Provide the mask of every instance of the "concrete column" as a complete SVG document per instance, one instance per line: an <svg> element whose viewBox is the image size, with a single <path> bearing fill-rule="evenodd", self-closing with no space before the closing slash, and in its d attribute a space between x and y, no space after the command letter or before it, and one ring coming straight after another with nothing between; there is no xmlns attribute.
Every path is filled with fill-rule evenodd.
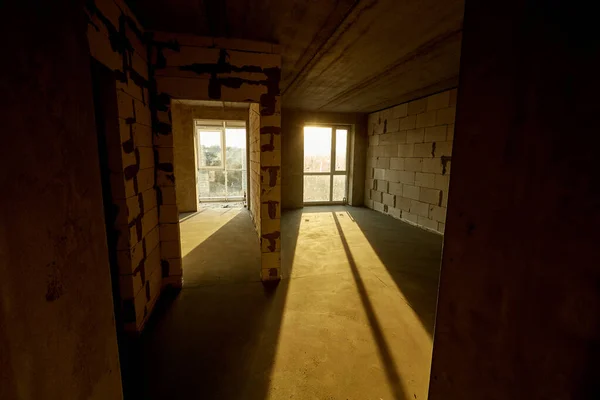
<svg viewBox="0 0 600 400"><path fill-rule="evenodd" d="M450 194L441 276L429 399L570 399L598 398L600 371L597 364L600 353L600 268L598 246L600 242L600 180L598 170L600 136L598 132L600 49L595 15L577 2L542 2L509 0L504 2L467 2L466 8Z"/></svg>

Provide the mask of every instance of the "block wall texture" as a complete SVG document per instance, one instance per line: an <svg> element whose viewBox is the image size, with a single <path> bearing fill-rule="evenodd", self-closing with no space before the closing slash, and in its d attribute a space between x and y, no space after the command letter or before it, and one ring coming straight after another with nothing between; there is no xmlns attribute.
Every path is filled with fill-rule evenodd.
<svg viewBox="0 0 600 400"><path fill-rule="evenodd" d="M260 225L255 221L262 251L260 274L263 280L280 280L280 247L281 159L281 101L279 88L281 60L278 46L242 40L208 38L188 35L153 32L152 37L153 51L150 56L152 72L156 79L157 119L156 131L161 142L173 144L170 107L172 99L201 100L213 100L254 103L258 104L260 144L260 201L253 204L260 207Z"/></svg>
<svg viewBox="0 0 600 400"><path fill-rule="evenodd" d="M221 108L187 104L174 100L171 106L172 127L174 144L174 172L177 179L176 192L178 212L196 212L198 207L196 149L197 145L194 120L199 119L232 120L246 121L248 117L248 110L243 108Z"/></svg>
<svg viewBox="0 0 600 400"><path fill-rule="evenodd" d="M111 173L111 185L114 207L118 210L115 225L119 233L118 245L119 286L126 330L133 332L141 331L151 312L165 283L164 279L172 275L181 276L181 264L179 238L178 217L172 178L173 153L158 146L154 131L150 70L148 63L148 44L142 28L126 5L120 0L98 0L86 3L89 20L87 33L92 57L114 71L117 86L118 120L120 136L107 136L108 155Z"/></svg>
<svg viewBox="0 0 600 400"><path fill-rule="evenodd" d="M260 159L260 117L258 104L254 103L249 106L248 124L249 146L249 179L250 183L249 192L249 203L251 215L258 235L261 231L261 182Z"/></svg>
<svg viewBox="0 0 600 400"><path fill-rule="evenodd" d="M291 209L303 207L304 138L303 132L304 126L312 124L332 124L347 125L351 126L349 152L350 161L348 195L348 201L351 206L362 206L364 198L365 163L367 147L367 115L358 113L336 113L314 112L299 110L291 110L285 109L282 118L282 209Z"/></svg>
<svg viewBox="0 0 600 400"><path fill-rule="evenodd" d="M456 107L457 89L452 89L368 115L369 141L366 165L365 206L426 229L444 234L445 227Z"/></svg>
<svg viewBox="0 0 600 400"><path fill-rule="evenodd" d="M0 399L47 400L72 399L121 399L122 395L109 263L105 231L88 43L86 37L87 22L82 4L71 0L58 0L51 2L4 2L0 7L3 18L0 31L5 38L4 49L9 55L0 64L0 91L6 99L0 109L2 125L2 143L0 155L5 171L0 176L2 203L0 217Z"/></svg>

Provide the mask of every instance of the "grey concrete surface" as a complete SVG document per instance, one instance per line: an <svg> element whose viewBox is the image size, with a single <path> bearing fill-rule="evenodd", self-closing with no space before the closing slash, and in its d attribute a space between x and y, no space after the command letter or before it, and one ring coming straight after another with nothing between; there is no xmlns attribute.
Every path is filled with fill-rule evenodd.
<svg viewBox="0 0 600 400"><path fill-rule="evenodd" d="M261 399L425 399L427 394L432 344L432 335L442 238L366 208L341 207L313 207L283 213L282 261L284 277L276 288L264 287L259 280L259 252L249 215L246 210L205 210L184 220L181 225L184 266L184 289L169 301L166 295L141 339L141 371L146 398Z"/></svg>

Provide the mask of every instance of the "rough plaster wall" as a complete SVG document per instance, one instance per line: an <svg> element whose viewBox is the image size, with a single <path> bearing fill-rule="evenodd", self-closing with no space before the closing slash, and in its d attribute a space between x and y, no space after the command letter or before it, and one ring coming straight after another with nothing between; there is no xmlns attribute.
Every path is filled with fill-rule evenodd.
<svg viewBox="0 0 600 400"><path fill-rule="evenodd" d="M118 399L122 397L107 248L105 235L99 166L85 19L82 5L69 1L55 1L50 3L11 2L2 4L0 30L5 38L4 51L11 56L0 63L0 91L7 96L0 109L2 124L2 143L0 155L5 171L0 178L3 196L0 219L0 399Z"/></svg>
<svg viewBox="0 0 600 400"><path fill-rule="evenodd" d="M600 399L600 285L600 265L598 260L600 237L600 176L598 172L598 130L600 50L595 13L580 2L509 1L499 3L467 2L466 6L451 188L443 256L433 354L430 394L431 400L528 399Z"/></svg>
<svg viewBox="0 0 600 400"><path fill-rule="evenodd" d="M172 207L164 206L159 210L156 176L156 168L162 165L168 167L168 163L157 164L152 135L152 120L150 104L148 57L142 29L129 9L119 0L97 0L86 5L90 20L88 26L88 37L92 56L115 72L120 132L120 137L107 137L111 173L111 183L113 202L118 212L115 224L119 232L118 259L124 322L128 331L140 331L156 302L162 287L162 275L161 264L170 263L170 269L181 274L181 262L177 260L179 232L170 226L159 228L159 221L171 220L178 215Z"/></svg>
<svg viewBox="0 0 600 400"><path fill-rule="evenodd" d="M251 215L257 232L261 233L261 212L260 201L261 183L260 160L260 121L259 108L258 104L251 104L249 110L249 124L248 128L249 140L249 173L250 187L249 194Z"/></svg>
<svg viewBox="0 0 600 400"><path fill-rule="evenodd" d="M170 109L171 99L206 100L258 103L260 118L260 168L261 178L260 203L261 211L260 216L261 276L263 280L277 280L281 278L280 260L281 144L280 140L281 126L281 103L279 85L281 74L281 55L276 53L278 46L264 43L200 37L196 36L155 32L153 36L154 52L151 57L152 62L151 69L156 76L157 88L156 96L157 100L156 131L165 148L173 143Z"/></svg>
<svg viewBox="0 0 600 400"><path fill-rule="evenodd" d="M176 194L179 212L192 212L197 211L198 204L198 200L196 176L196 162L194 124L194 119L237 120L246 121L248 118L248 110L244 108L223 108L199 106L179 103L174 101L171 107L172 119L172 125L175 155L174 171L177 178Z"/></svg>
<svg viewBox="0 0 600 400"><path fill-rule="evenodd" d="M282 208L291 209L303 207L303 159L304 155L303 130L304 126L310 124L336 124L352 126L349 149L350 162L348 196L349 204L355 206L363 205L364 194L365 162L367 130L365 114L343 113L324 113L285 109L282 118Z"/></svg>
<svg viewBox="0 0 600 400"><path fill-rule="evenodd" d="M369 115L369 144L367 157L367 176L365 188L365 206L427 229L444 233L447 208L457 91L454 89L406 103Z"/></svg>

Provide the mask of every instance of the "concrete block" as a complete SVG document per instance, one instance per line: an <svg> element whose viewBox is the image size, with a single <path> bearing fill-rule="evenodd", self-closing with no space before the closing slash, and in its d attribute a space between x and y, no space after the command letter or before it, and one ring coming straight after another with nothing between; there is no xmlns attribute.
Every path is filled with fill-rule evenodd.
<svg viewBox="0 0 600 400"><path fill-rule="evenodd" d="M398 146L398 156L401 157L413 157L414 151L414 144L401 144L399 145ZM408 135L407 138L408 140Z"/></svg>
<svg viewBox="0 0 600 400"><path fill-rule="evenodd" d="M408 116L400 119L399 128L400 131L402 131L416 128L416 115L410 115Z"/></svg>
<svg viewBox="0 0 600 400"><path fill-rule="evenodd" d="M177 205L161 205L160 207L159 224L173 224L179 222L179 214Z"/></svg>
<svg viewBox="0 0 600 400"><path fill-rule="evenodd" d="M171 187L160 187L161 196L162 200L162 204L167 205L173 205L177 204L175 187L173 186L169 186Z"/></svg>
<svg viewBox="0 0 600 400"><path fill-rule="evenodd" d="M390 207L389 209L388 207L388 214L397 219L400 219L401 214L401 210L398 210L400 209Z"/></svg>
<svg viewBox="0 0 600 400"><path fill-rule="evenodd" d="M449 192L445 191L447 192L442 192L441 199L441 206L445 208L449 207L448 206L448 198Z"/></svg>
<svg viewBox="0 0 600 400"><path fill-rule="evenodd" d="M453 144L452 141L444 141L442 142L436 142L435 155L435 157L440 157L444 156L449 157L452 155L452 148Z"/></svg>
<svg viewBox="0 0 600 400"><path fill-rule="evenodd" d="M368 208L372 209L374 208L374 204L373 200L369 199L368 199L366 200L365 201L365 206Z"/></svg>
<svg viewBox="0 0 600 400"><path fill-rule="evenodd" d="M160 241L180 241L180 223L170 223L168 224L159 224L160 234Z"/></svg>
<svg viewBox="0 0 600 400"><path fill-rule="evenodd" d="M456 106L457 102L457 88L450 90L450 93L449 106Z"/></svg>
<svg viewBox="0 0 600 400"><path fill-rule="evenodd" d="M376 146L380 143L379 142L380 135L373 135L369 137L369 146Z"/></svg>
<svg viewBox="0 0 600 400"><path fill-rule="evenodd" d="M397 157L398 155L398 145L394 144L395 145L388 145L384 146L385 150L384 153L384 157Z"/></svg>
<svg viewBox="0 0 600 400"><path fill-rule="evenodd" d="M392 108L392 117L395 118L402 118L407 116L408 112L408 103L403 103Z"/></svg>
<svg viewBox="0 0 600 400"><path fill-rule="evenodd" d="M424 142L441 142L446 140L447 134L447 126L437 126L425 128Z"/></svg>
<svg viewBox="0 0 600 400"><path fill-rule="evenodd" d="M414 172L421 171L424 159L422 158L406 158L405 161L405 170ZM425 171L428 172L430 171Z"/></svg>
<svg viewBox="0 0 600 400"><path fill-rule="evenodd" d="M154 166L154 152L152 147L139 147L136 149L139 154L139 168L142 169L153 168Z"/></svg>
<svg viewBox="0 0 600 400"><path fill-rule="evenodd" d="M455 124L449 124L447 127L447 140L449 141L453 141L454 137L454 134Z"/></svg>
<svg viewBox="0 0 600 400"><path fill-rule="evenodd" d="M445 230L445 223L438 222L440 223L438 223L438 227L437 231L443 234L444 234Z"/></svg>
<svg viewBox="0 0 600 400"><path fill-rule="evenodd" d="M435 188L435 174L427 173L416 172L415 177L415 186L423 187L428 188Z"/></svg>
<svg viewBox="0 0 600 400"><path fill-rule="evenodd" d="M391 194L385 193L383 193L383 204L387 205L391 207L395 207L395 196Z"/></svg>
<svg viewBox="0 0 600 400"><path fill-rule="evenodd" d="M385 179L390 182L399 182L399 173L402 171L393 170L389 170L391 169L385 171Z"/></svg>
<svg viewBox="0 0 600 400"><path fill-rule="evenodd" d="M371 190L371 200L373 200L375 202L382 203L383 199L383 193L379 191L375 190Z"/></svg>
<svg viewBox="0 0 600 400"><path fill-rule="evenodd" d="M161 241L160 246L161 250L161 257L166 259L171 258L177 258L181 257L181 247L179 241Z"/></svg>
<svg viewBox="0 0 600 400"><path fill-rule="evenodd" d="M422 113L426 111L427 107L427 98L423 98L423 99L414 100L408 103L407 114L410 115L414 115Z"/></svg>
<svg viewBox="0 0 600 400"><path fill-rule="evenodd" d="M418 129L413 129L408 131L407 134L407 140L406 138L407 143L420 143L424 142L424 130L425 129L422 128Z"/></svg>
<svg viewBox="0 0 600 400"><path fill-rule="evenodd" d="M441 191L436 189L422 187L420 188L419 201L434 205L440 205L441 203Z"/></svg>
<svg viewBox="0 0 600 400"><path fill-rule="evenodd" d="M374 203L373 208L375 211L384 212L384 206L381 202L375 201L374 200L373 205Z"/></svg>
<svg viewBox="0 0 600 400"><path fill-rule="evenodd" d="M372 147L372 152L371 156L376 157L383 157L385 154L385 146L381 145L376 146Z"/></svg>
<svg viewBox="0 0 600 400"><path fill-rule="evenodd" d="M376 160L375 166L376 168L389 169L390 167L390 158L388 157L378 157Z"/></svg>
<svg viewBox="0 0 600 400"><path fill-rule="evenodd" d="M417 225L418 221L418 217L417 215L410 212L404 211L402 211L401 218L403 220L412 224Z"/></svg>
<svg viewBox="0 0 600 400"><path fill-rule="evenodd" d="M427 111L437 110L443 108L448 107L450 99L450 91L445 91L440 93L432 95L427 98Z"/></svg>
<svg viewBox="0 0 600 400"><path fill-rule="evenodd" d="M447 192L449 188L449 175L444 175L434 174L434 188L440 190L444 192Z"/></svg>
<svg viewBox="0 0 600 400"><path fill-rule="evenodd" d="M436 111L430 111L428 112L422 113L417 115L416 122L416 128L427 127L431 127L436 125Z"/></svg>
<svg viewBox="0 0 600 400"><path fill-rule="evenodd" d="M133 124L132 127L134 143L137 147L152 147L153 145L152 131L151 127L145 125L139 124ZM128 126L127 124L124 125Z"/></svg>
<svg viewBox="0 0 600 400"><path fill-rule="evenodd" d="M421 171L430 173L441 174L443 169L442 166L441 159L436 157L437 158L423 159L422 160L422 167Z"/></svg>
<svg viewBox="0 0 600 400"><path fill-rule="evenodd" d="M381 179L381 180L385 179L385 170L381 168L374 168L374 172L373 177L376 179Z"/></svg>
<svg viewBox="0 0 600 400"><path fill-rule="evenodd" d="M437 109L436 119L436 123L437 125L446 124L453 124L455 121L456 108L454 107L447 107L449 108L445 108L438 110Z"/></svg>
<svg viewBox="0 0 600 400"><path fill-rule="evenodd" d="M429 213L429 204L421 202L417 200L411 200L410 211L411 213L424 217L428 217Z"/></svg>
<svg viewBox="0 0 600 400"><path fill-rule="evenodd" d="M153 135L153 142L154 146L158 147L173 148L174 146L173 135L174 134L171 133L167 134L161 134Z"/></svg>
<svg viewBox="0 0 600 400"><path fill-rule="evenodd" d="M415 179L415 172L405 171L399 171L398 175L399 181L400 182L404 184L414 185Z"/></svg>
<svg viewBox="0 0 600 400"><path fill-rule="evenodd" d="M406 131L401 131L403 132L399 132L389 133L376 136L379 137L379 145L394 145L407 142L406 141Z"/></svg>
<svg viewBox="0 0 600 400"><path fill-rule="evenodd" d="M261 281L276 281L281 279L281 274L280 261L276 262L270 260L276 256L280 257L280 252L274 252L272 253L263 253L263 256L272 256L267 260L262 260L262 266L269 265L273 265L273 267L269 268L261 268ZM276 268L274 265L277 265Z"/></svg>
<svg viewBox="0 0 600 400"><path fill-rule="evenodd" d="M417 223L418 225L428 229L431 230L437 231L438 226L438 222L430 219L426 217L422 216L419 215L418 218Z"/></svg>
<svg viewBox="0 0 600 400"><path fill-rule="evenodd" d="M387 192L393 195L400 196L402 195L402 188L403 184L402 183L390 182L388 188Z"/></svg>
<svg viewBox="0 0 600 400"><path fill-rule="evenodd" d="M386 132L391 133L400 131L399 130L399 118L394 118L392 117L387 119L387 123Z"/></svg>
<svg viewBox="0 0 600 400"><path fill-rule="evenodd" d="M404 170L404 162L405 162L404 158L391 157L389 161L389 165L388 168L395 170Z"/></svg>
<svg viewBox="0 0 600 400"><path fill-rule="evenodd" d="M386 180L376 180L374 190L376 190L382 192L387 192L388 188L388 181Z"/></svg>
<svg viewBox="0 0 600 400"><path fill-rule="evenodd" d="M270 213L273 214L272 220L273 219L280 219L281 217L281 209L280 204L276 203L262 203L261 206L261 217L265 218L266 217L272 218L271 217Z"/></svg>
<svg viewBox="0 0 600 400"><path fill-rule="evenodd" d="M398 197L397 195L396 200L396 208L400 209L404 211L410 211L411 199L404 197Z"/></svg>
<svg viewBox="0 0 600 400"><path fill-rule="evenodd" d="M419 187L411 185L405 185L407 184L403 185L402 197L408 198L409 199L418 200L419 198L420 192Z"/></svg>
<svg viewBox="0 0 600 400"><path fill-rule="evenodd" d="M446 221L446 208L437 206L430 206L429 218L435 221L445 223Z"/></svg>
<svg viewBox="0 0 600 400"><path fill-rule="evenodd" d="M415 143L414 146L414 157L416 157L429 158L434 157L434 149L436 149L437 145L438 144L432 143Z"/></svg>

